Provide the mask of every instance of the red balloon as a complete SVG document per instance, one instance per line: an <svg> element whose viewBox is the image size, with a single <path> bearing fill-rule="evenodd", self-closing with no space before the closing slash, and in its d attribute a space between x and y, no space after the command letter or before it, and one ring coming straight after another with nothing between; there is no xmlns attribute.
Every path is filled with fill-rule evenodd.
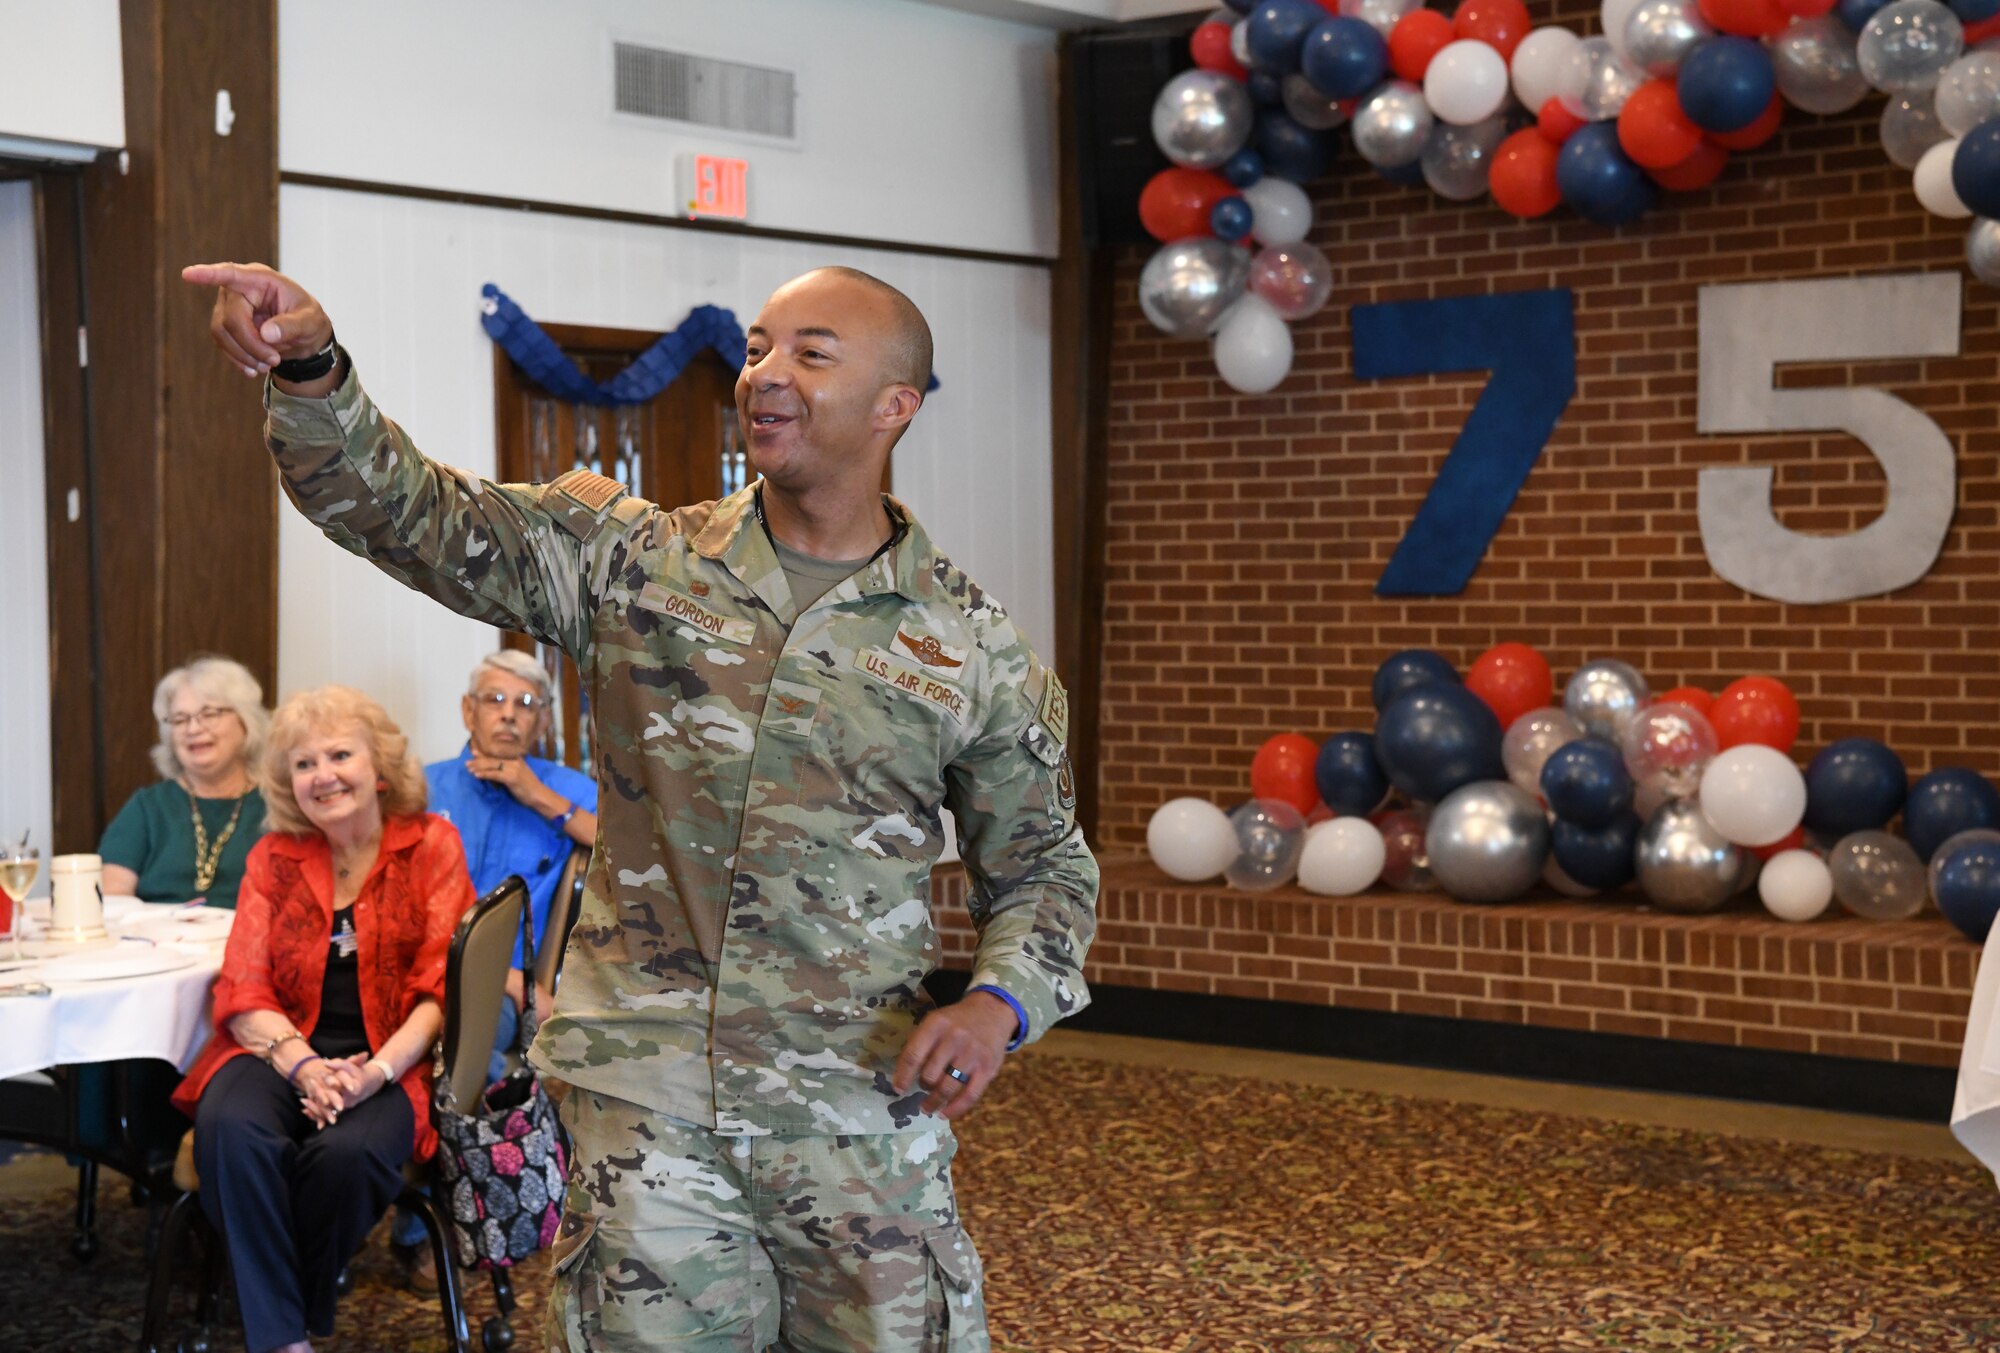
<svg viewBox="0 0 2000 1353"><path fill-rule="evenodd" d="M1457 39L1483 41L1494 47L1504 59L1510 60L1515 49L1533 26L1528 11L1522 0L1465 0L1452 19L1452 32Z"/></svg>
<svg viewBox="0 0 2000 1353"><path fill-rule="evenodd" d="M1702 144L1702 131L1685 115L1677 99L1676 82L1671 79L1654 79L1640 86L1629 97L1616 119L1619 143L1634 162L1645 168L1662 169L1678 165L1698 151Z"/></svg>
<svg viewBox="0 0 2000 1353"><path fill-rule="evenodd" d="M1964 47L1968 52L1975 44L2000 35L2000 14L1992 18L1975 23L1964 25L1963 32Z"/></svg>
<svg viewBox="0 0 2000 1353"><path fill-rule="evenodd" d="M1536 128L1524 128L1507 137L1496 150L1489 173L1489 188L1496 204L1503 210L1521 219L1531 219L1545 215L1559 205L1561 200L1556 178L1558 148Z"/></svg>
<svg viewBox="0 0 2000 1353"><path fill-rule="evenodd" d="M1248 72L1235 58L1231 50L1231 25L1218 22L1204 22L1196 27L1190 41L1194 62L1200 68L1224 74L1239 80L1247 79Z"/></svg>
<svg viewBox="0 0 2000 1353"><path fill-rule="evenodd" d="M1795 828L1783 838L1766 846L1748 848L1762 860L1767 862L1778 854L1787 850L1802 848L1805 843L1804 827L1800 826Z"/></svg>
<svg viewBox="0 0 2000 1353"><path fill-rule="evenodd" d="M1170 167L1157 173L1142 190L1139 203L1141 220L1148 232L1162 242L1212 234L1210 216L1213 206L1222 198L1236 194L1238 190L1217 174L1179 167Z"/></svg>
<svg viewBox="0 0 2000 1353"><path fill-rule="evenodd" d="M1333 820L1337 815L1321 801L1306 815L1306 819L1308 827L1327 821Z"/></svg>
<svg viewBox="0 0 2000 1353"><path fill-rule="evenodd" d="M1649 176L1662 187L1674 191L1692 191L1707 187L1715 181L1726 167L1731 157L1729 151L1706 139L1696 151L1680 163L1666 168L1649 170Z"/></svg>
<svg viewBox="0 0 2000 1353"><path fill-rule="evenodd" d="M1781 7L1789 14L1797 18L1810 18L1822 16L1833 9L1837 0L1779 0Z"/></svg>
<svg viewBox="0 0 2000 1353"><path fill-rule="evenodd" d="M1452 22L1434 9L1420 8L1407 13L1396 24L1388 37L1389 63L1392 70L1399 78L1420 84L1430 62L1437 52L1453 40Z"/></svg>
<svg viewBox="0 0 2000 1353"><path fill-rule="evenodd" d="M1761 146L1776 133L1783 119L1783 106L1781 96L1775 93L1764 111L1755 121L1740 129L1726 133L1707 133L1707 139L1715 145L1731 151L1747 151Z"/></svg>
<svg viewBox="0 0 2000 1353"><path fill-rule="evenodd" d="M1565 108L1559 98L1552 97L1544 103L1538 114L1537 127L1539 134L1553 145L1560 146L1573 134L1585 125L1585 121Z"/></svg>
<svg viewBox="0 0 2000 1353"><path fill-rule="evenodd" d="M1796 741L1801 721L1797 700L1786 685L1772 677L1754 676L1739 679L1726 686L1713 702L1708 715L1721 749L1748 744L1764 745L1789 754Z"/></svg>
<svg viewBox="0 0 2000 1353"><path fill-rule="evenodd" d="M1679 686L1658 694L1653 699L1653 703L1678 703L1689 707L1706 716L1712 707L1714 697L1701 688L1692 686Z"/></svg>
<svg viewBox="0 0 2000 1353"><path fill-rule="evenodd" d="M1318 752L1317 744L1302 734L1286 733L1269 738L1257 751L1251 765L1251 788L1253 797L1287 802L1302 814L1309 814L1320 800L1314 771Z"/></svg>
<svg viewBox="0 0 2000 1353"><path fill-rule="evenodd" d="M1474 661L1464 677L1464 686L1491 708L1504 732L1524 713L1551 705L1553 698L1553 680L1549 664L1535 649L1523 643L1507 642L1489 649Z"/></svg>
<svg viewBox="0 0 2000 1353"><path fill-rule="evenodd" d="M1774 36L1791 24L1792 17L1778 0L1699 0L1699 12L1718 31L1741 36L1754 37Z"/></svg>

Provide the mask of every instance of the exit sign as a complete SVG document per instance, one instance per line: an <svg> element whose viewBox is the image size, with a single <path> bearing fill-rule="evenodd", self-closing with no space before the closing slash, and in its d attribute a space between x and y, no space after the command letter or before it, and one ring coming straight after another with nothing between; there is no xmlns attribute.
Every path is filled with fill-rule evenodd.
<svg viewBox="0 0 2000 1353"><path fill-rule="evenodd" d="M683 196L687 217L744 221L748 216L747 193L748 165L746 160L699 154L684 159Z"/></svg>

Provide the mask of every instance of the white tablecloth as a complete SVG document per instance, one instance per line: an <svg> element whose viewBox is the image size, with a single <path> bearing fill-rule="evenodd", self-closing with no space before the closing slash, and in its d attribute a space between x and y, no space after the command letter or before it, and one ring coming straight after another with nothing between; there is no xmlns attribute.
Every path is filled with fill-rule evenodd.
<svg viewBox="0 0 2000 1353"><path fill-rule="evenodd" d="M63 981L64 957L0 971L0 986L43 981L52 989L47 996L0 996L0 1079L60 1065L156 1057L186 1070L210 1035L210 989L219 971L231 913L218 909L119 903L108 898L106 922L112 939L73 956L71 964L101 957L154 954L191 960L170 971L89 981ZM11 962L11 945L0 942L0 966ZM46 922L46 901L38 916L31 910L30 916Z"/></svg>

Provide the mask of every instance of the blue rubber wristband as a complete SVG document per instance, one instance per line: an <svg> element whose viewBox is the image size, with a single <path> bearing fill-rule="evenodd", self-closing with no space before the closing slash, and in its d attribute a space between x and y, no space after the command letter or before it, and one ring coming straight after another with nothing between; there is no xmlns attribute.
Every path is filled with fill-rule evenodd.
<svg viewBox="0 0 2000 1353"><path fill-rule="evenodd" d="M1026 1041L1029 1030L1029 1021L1024 1008L1018 1000L1008 992L997 985L983 984L968 988L968 994L975 992L985 992L996 996L1004 1001L1017 1017L1017 1032L1005 1049L1009 1052L1016 1050Z"/></svg>
<svg viewBox="0 0 2000 1353"><path fill-rule="evenodd" d="M318 1054L312 1054L302 1059L286 1074L287 1083L296 1088L296 1077L304 1066L312 1062L326 1060Z"/></svg>

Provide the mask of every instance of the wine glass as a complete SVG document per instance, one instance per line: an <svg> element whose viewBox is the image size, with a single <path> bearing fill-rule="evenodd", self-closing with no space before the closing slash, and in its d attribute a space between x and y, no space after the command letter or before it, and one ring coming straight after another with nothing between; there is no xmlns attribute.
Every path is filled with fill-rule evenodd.
<svg viewBox="0 0 2000 1353"><path fill-rule="evenodd" d="M11 933L13 957L17 960L23 956L23 934L26 922L24 901L39 872L39 851L27 844L28 838L25 832L18 844L0 845L0 891L8 899L9 929Z"/></svg>

